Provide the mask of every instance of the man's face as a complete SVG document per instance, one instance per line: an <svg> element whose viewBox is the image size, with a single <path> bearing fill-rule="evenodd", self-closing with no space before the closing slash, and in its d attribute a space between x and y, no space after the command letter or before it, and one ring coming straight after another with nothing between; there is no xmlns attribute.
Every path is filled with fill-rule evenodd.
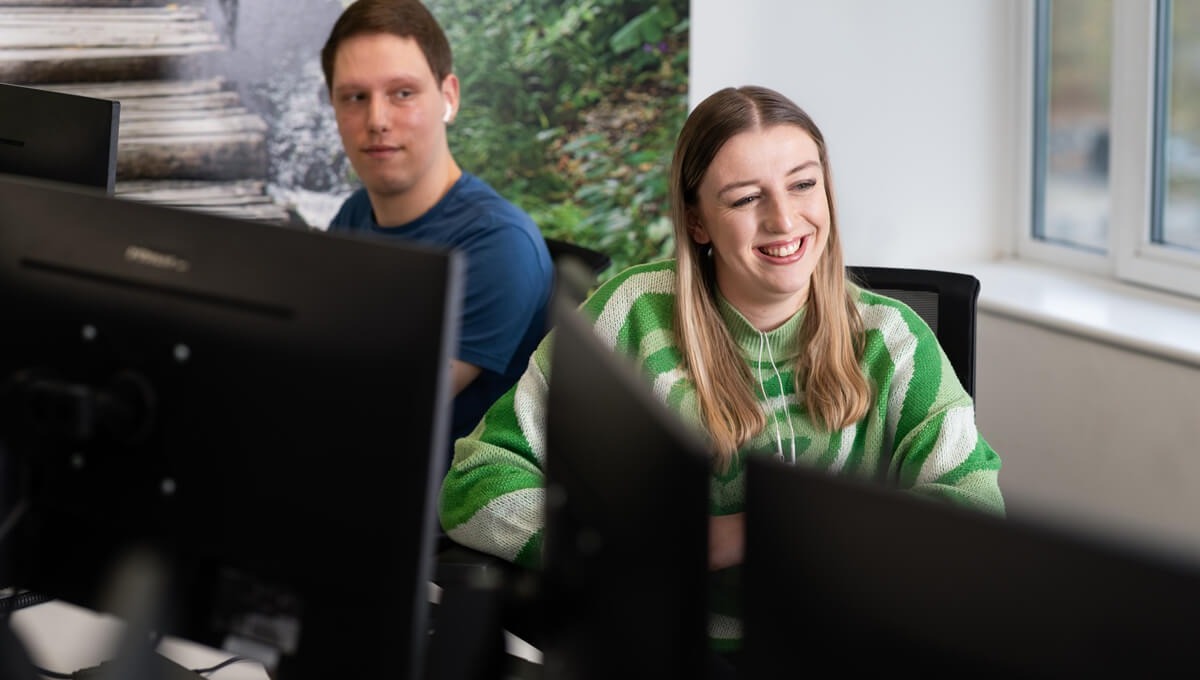
<svg viewBox="0 0 1200 680"><path fill-rule="evenodd" d="M452 74L439 84L416 40L382 33L355 36L342 43L336 54L333 70L331 97L344 149L357 175L373 197L388 198L402 196L424 177L443 154L449 154L445 139L447 110L457 104L456 82Z"/></svg>

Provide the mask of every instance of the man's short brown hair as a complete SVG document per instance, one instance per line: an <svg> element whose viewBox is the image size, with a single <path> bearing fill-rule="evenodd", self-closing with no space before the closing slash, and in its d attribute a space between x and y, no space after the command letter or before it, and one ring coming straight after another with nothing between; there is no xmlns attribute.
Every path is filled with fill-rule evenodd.
<svg viewBox="0 0 1200 680"><path fill-rule="evenodd" d="M415 40L422 51L438 83L442 83L452 72L452 55L449 43L440 25L429 10L418 0L357 0L346 8L335 23L321 53L321 62L327 88L332 89L334 64L337 52L342 42L357 35L372 34L390 34Z"/></svg>

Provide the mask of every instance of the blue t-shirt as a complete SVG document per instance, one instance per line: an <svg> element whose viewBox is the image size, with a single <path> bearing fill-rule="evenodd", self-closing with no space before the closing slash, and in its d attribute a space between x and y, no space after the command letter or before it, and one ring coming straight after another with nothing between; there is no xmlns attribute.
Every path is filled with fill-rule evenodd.
<svg viewBox="0 0 1200 680"><path fill-rule="evenodd" d="M423 215L405 225L382 227L376 222L366 189L358 189L343 204L328 228L332 232L400 238L436 246L456 248L466 256L465 288L456 358L482 368L481 373L454 398L450 443L470 433L485 412L523 373L530 355L546 331L547 308L553 283L553 266L543 236L531 218L479 178L464 172L442 199Z"/></svg>

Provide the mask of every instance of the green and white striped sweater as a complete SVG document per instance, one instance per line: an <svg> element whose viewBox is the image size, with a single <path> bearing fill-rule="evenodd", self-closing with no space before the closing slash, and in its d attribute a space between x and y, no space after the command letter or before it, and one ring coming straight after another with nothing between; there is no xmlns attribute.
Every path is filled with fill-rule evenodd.
<svg viewBox="0 0 1200 680"><path fill-rule="evenodd" d="M857 303L867 333L862 367L876 389L876 401L862 421L836 432L823 431L810 420L801 395L796 394L793 376L802 311L780 327L763 335L722 298L720 311L760 385L756 389L768 417L766 428L741 449L726 473L713 472L709 510L713 516L741 512L744 504L744 455L776 455L834 473L886 481L900 490L1002 515L1005 506L998 485L999 457L977 431L973 406L931 330L918 315L900 301L860 290ZM442 487L439 510L442 526L454 541L533 568L540 562L545 452L545 409L552 332L537 349L520 381L494 404L471 435L456 442L454 461ZM675 284L674 260L631 267L601 286L582 306L599 336L616 351L634 358L647 376L654 393L692 425L701 423L694 388L684 367L672 333ZM741 632L733 599L714 591L710 634L717 649L735 648Z"/></svg>

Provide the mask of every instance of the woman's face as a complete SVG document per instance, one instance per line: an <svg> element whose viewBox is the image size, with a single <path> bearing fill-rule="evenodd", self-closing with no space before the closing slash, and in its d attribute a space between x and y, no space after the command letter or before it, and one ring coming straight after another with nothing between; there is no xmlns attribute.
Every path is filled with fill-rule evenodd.
<svg viewBox="0 0 1200 680"><path fill-rule="evenodd" d="M770 330L782 324L804 305L813 272L827 244L830 221L828 197L816 143L804 129L788 123L741 132L728 140L711 162L698 188L696 204L689 213L689 233L695 242L712 246L717 286L726 299L760 330Z"/></svg>

